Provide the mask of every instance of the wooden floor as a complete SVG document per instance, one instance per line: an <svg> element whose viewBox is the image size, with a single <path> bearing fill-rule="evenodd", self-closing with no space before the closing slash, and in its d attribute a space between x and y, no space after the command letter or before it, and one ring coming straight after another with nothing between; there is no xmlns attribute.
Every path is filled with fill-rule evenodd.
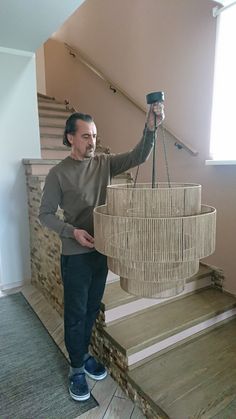
<svg viewBox="0 0 236 419"><path fill-rule="evenodd" d="M114 380L113 380L109 374L106 379L99 382L89 379L87 379L92 394L99 404L99 406L79 416L79 419L144 419L145 417L139 409L132 401L128 399ZM52 308L41 293L34 287L28 284L27 286L8 291L0 292L0 298L10 294L21 291L39 317L57 344L66 356L67 358L67 353L65 348L64 341L63 322L58 313L54 310Z"/></svg>

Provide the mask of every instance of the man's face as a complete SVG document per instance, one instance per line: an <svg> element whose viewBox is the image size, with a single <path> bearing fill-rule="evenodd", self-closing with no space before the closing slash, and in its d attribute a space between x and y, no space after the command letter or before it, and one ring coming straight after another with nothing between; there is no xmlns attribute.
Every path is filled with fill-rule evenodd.
<svg viewBox="0 0 236 419"><path fill-rule="evenodd" d="M94 122L86 122L82 120L77 120L76 123L77 129L74 135L69 134L68 139L72 146L72 152L77 158L82 159L94 156L96 146L97 130Z"/></svg>

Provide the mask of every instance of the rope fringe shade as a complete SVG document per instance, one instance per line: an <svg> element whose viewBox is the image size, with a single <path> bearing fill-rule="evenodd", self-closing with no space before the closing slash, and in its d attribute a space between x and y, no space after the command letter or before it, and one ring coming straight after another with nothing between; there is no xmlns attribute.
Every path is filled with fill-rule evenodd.
<svg viewBox="0 0 236 419"><path fill-rule="evenodd" d="M196 273L199 268L199 260L214 252L215 244L216 209L201 204L201 186L196 184L190 184L172 183L170 189L167 183L159 183L157 188L152 188L152 184L137 184L135 189L131 184L107 186L107 204L94 209L95 246L98 251L108 256L108 268L121 277L121 287L126 291L137 296L150 297L168 297L176 295L183 291L185 280Z"/></svg>

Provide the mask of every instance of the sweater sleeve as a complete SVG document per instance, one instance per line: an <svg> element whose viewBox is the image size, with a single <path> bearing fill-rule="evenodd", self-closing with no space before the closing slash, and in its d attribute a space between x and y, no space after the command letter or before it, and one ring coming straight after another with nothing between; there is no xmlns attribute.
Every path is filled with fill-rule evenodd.
<svg viewBox="0 0 236 419"><path fill-rule="evenodd" d="M59 180L55 171L51 170L46 178L42 196L39 212L39 219L42 225L45 226L59 234L60 237L69 238L74 238L73 232L75 227L59 219L57 215L56 217L56 212L61 203L62 199L62 191L60 185Z"/></svg>
<svg viewBox="0 0 236 419"><path fill-rule="evenodd" d="M110 160L111 178L126 171L132 168L145 162L148 158L151 152L152 148L154 144L153 131L148 130L146 126L145 127L141 141L135 146L135 148L128 152L109 156Z"/></svg>

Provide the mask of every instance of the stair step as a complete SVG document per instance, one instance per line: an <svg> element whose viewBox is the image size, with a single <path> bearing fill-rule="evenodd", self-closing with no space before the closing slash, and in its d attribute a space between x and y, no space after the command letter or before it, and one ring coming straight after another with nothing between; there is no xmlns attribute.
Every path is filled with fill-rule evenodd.
<svg viewBox="0 0 236 419"><path fill-rule="evenodd" d="M51 168L60 162L62 160L54 159L22 159L23 163L25 167L25 171L27 175L32 175L36 176L38 175L42 176L46 176Z"/></svg>
<svg viewBox="0 0 236 419"><path fill-rule="evenodd" d="M70 113L74 112L74 109L68 105L60 103L55 103L39 102L38 105L38 109L40 112L44 112L47 113L48 111L57 112L61 112L63 115L63 112L67 112L66 113L70 112Z"/></svg>
<svg viewBox="0 0 236 419"><path fill-rule="evenodd" d="M46 110L39 108L39 116L40 120L43 118L58 118L60 121L60 119L65 120L70 116L73 112L67 110L63 110L63 111L59 109L58 110L50 109Z"/></svg>
<svg viewBox="0 0 236 419"><path fill-rule="evenodd" d="M133 387L137 389L150 404L156 414L163 418L182 419L198 418L205 419L212 419L235 418L236 408L236 319L232 319L209 331L204 333L196 338L184 343L162 355L157 357L134 369L128 373L128 379Z"/></svg>
<svg viewBox="0 0 236 419"><path fill-rule="evenodd" d="M63 146L62 140L62 136L58 136L54 137L46 136L45 137L41 136L40 140L41 144L41 148L49 148L49 147L53 148L57 148Z"/></svg>
<svg viewBox="0 0 236 419"><path fill-rule="evenodd" d="M42 147L41 149L41 153L42 159L56 159L61 160L65 158L70 155L71 150L69 148L61 147L63 148L55 147Z"/></svg>
<svg viewBox="0 0 236 419"><path fill-rule="evenodd" d="M153 306L159 304L165 304L172 300L176 298L181 298L183 295L194 292L201 288L208 287L211 285L212 281L211 282L212 269L206 266L200 265L199 270L197 274L188 279L185 286L185 290L177 297L171 297L167 299L142 298L136 297L123 291L120 286L120 282L107 284L105 290L102 302L102 309L105 314L105 321L107 325L112 322L130 315L139 311Z"/></svg>
<svg viewBox="0 0 236 419"><path fill-rule="evenodd" d="M52 134L57 136L61 136L61 138L63 138L64 128L65 128L65 124L45 124L41 125L40 123L40 136L43 135L52 135Z"/></svg>
<svg viewBox="0 0 236 419"><path fill-rule="evenodd" d="M198 332L198 327L194 329L195 326L201 324L200 329L209 327L213 324L223 320L225 316L221 316L222 313L229 312L226 316L233 316L236 311L236 298L213 287L209 287L198 291L193 294L183 296L167 303L158 305L141 311L108 325L104 330L105 336L113 342L116 347L128 358L128 365L131 365L152 354L162 350L183 339L190 335ZM189 328L191 333L187 332Z"/></svg>
<svg viewBox="0 0 236 419"><path fill-rule="evenodd" d="M55 98L51 96L45 94L39 93L37 93L38 100L49 100L53 101L51 100L55 101Z"/></svg>
<svg viewBox="0 0 236 419"><path fill-rule="evenodd" d="M60 116L55 116L51 115L39 114L39 125L42 126L50 126L63 127L64 129L66 121L69 115L72 115L70 114L71 113Z"/></svg>
<svg viewBox="0 0 236 419"><path fill-rule="evenodd" d="M46 107L55 110L61 110L68 109L68 110L72 109L71 105L66 103L53 100L42 99L38 99L38 107Z"/></svg>

